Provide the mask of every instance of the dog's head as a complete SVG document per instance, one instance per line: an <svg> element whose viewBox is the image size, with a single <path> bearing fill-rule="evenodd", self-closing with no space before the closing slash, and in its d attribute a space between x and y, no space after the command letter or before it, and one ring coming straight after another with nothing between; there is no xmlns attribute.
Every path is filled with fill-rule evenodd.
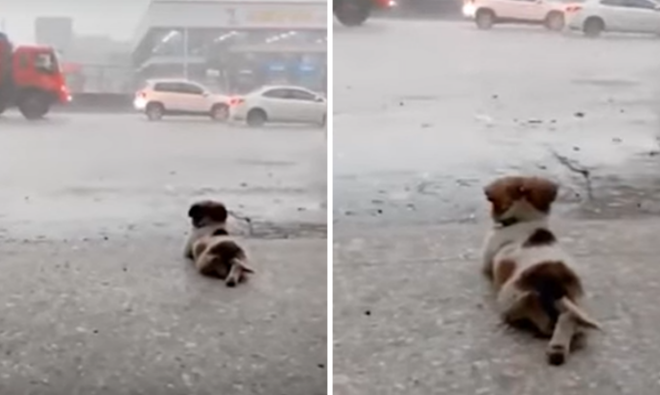
<svg viewBox="0 0 660 395"><path fill-rule="evenodd" d="M228 216L228 212L225 205L223 203L215 201L208 200L195 203L189 208L188 215L191 218L192 226L196 228L212 225L223 225L226 223Z"/></svg>
<svg viewBox="0 0 660 395"><path fill-rule="evenodd" d="M522 221L538 219L549 214L551 206L557 197L558 185L550 180L539 177L530 177L510 176L497 179L484 188L484 192L491 205L491 216L495 222L502 223L513 221Z"/></svg>

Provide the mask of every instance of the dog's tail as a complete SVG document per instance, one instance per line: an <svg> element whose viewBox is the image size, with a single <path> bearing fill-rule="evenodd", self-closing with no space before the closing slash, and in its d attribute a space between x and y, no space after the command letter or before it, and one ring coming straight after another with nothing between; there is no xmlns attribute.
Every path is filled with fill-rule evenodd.
<svg viewBox="0 0 660 395"><path fill-rule="evenodd" d="M566 311L570 313L576 320L580 324L586 327L594 329L602 330L601 325L587 314L585 311L567 297L563 297L563 298L556 302L556 307L561 311Z"/></svg>
<svg viewBox="0 0 660 395"><path fill-rule="evenodd" d="M521 275L518 281L518 285L522 290L533 292L538 295L541 304L545 312L555 321L561 312L569 312L580 325L596 329L600 329L600 325L578 306L574 301L581 297L583 293L583 288L580 280L576 273L572 270L562 261L551 261L538 264L525 270Z"/></svg>
<svg viewBox="0 0 660 395"><path fill-rule="evenodd" d="M225 280L226 285L230 287L234 287L239 283L244 281L246 278L245 274L254 273L253 269L246 265L244 259L235 258L230 260L230 265L229 272Z"/></svg>

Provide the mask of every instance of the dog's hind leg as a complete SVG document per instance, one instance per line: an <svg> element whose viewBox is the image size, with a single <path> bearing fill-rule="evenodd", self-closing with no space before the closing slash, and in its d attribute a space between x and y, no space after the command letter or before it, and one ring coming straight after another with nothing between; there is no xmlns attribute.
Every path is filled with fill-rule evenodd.
<svg viewBox="0 0 660 395"><path fill-rule="evenodd" d="M532 293L528 293L517 299L509 308L506 314L506 320L510 323L514 324L518 321L525 320L531 323L540 336L548 338L553 335L553 323L551 319L542 308L541 304L536 294Z"/></svg>
<svg viewBox="0 0 660 395"><path fill-rule="evenodd" d="M553 365L562 365L566 360L570 351L573 338L578 328L578 324L573 316L570 312L564 312L559 315L553 334L546 351L548 362Z"/></svg>

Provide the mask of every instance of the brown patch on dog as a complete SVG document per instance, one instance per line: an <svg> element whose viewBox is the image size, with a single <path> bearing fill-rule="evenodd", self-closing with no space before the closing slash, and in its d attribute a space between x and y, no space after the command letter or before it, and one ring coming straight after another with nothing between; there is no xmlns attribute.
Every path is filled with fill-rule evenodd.
<svg viewBox="0 0 660 395"><path fill-rule="evenodd" d="M243 248L234 241L226 237L220 236L216 236L200 240L196 244L194 248L195 252L195 265L200 274L225 280L227 286L232 287L246 280L248 273L254 273L254 270L246 265L247 258Z"/></svg>
<svg viewBox="0 0 660 395"><path fill-rule="evenodd" d="M224 228L218 228L211 233L210 236L229 236L229 232Z"/></svg>
<svg viewBox="0 0 660 395"><path fill-rule="evenodd" d="M537 177L508 176L497 179L484 188L484 192L488 200L492 205L492 211L493 215L498 216L504 214L515 202L524 198L533 206L538 210L548 214L550 207L556 198L558 190L557 184L545 178Z"/></svg>
<svg viewBox="0 0 660 395"><path fill-rule="evenodd" d="M547 229L542 228L538 228L528 238L522 246L527 248L532 247L537 247L550 245L554 244L557 240L553 233Z"/></svg>
<svg viewBox="0 0 660 395"><path fill-rule="evenodd" d="M569 300L576 300L583 295L583 289L581 281L575 272L568 267L563 261L550 261L540 263L529 268L522 272L516 284L521 290L537 292L543 302L551 302L554 306L554 302L566 296Z"/></svg>
<svg viewBox="0 0 660 395"><path fill-rule="evenodd" d="M245 259L245 255L242 248L232 240L223 240L207 246L205 253L206 257L198 268L201 274L214 277L225 279L229 273L234 259Z"/></svg>
<svg viewBox="0 0 660 395"><path fill-rule="evenodd" d="M223 203L209 200L195 203L189 208L188 215L192 220L193 226L198 227L202 226L206 223L225 223L228 217L228 212L225 205Z"/></svg>
<svg viewBox="0 0 660 395"><path fill-rule="evenodd" d="M516 262L512 260L508 259L503 259L505 260L498 261L493 271L493 282L496 288L499 289L511 278L515 271L517 266Z"/></svg>

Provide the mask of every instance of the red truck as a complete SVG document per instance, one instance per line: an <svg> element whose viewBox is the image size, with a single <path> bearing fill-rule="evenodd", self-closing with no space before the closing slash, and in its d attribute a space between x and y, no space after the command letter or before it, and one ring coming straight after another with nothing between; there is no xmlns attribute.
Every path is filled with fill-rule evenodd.
<svg viewBox="0 0 660 395"><path fill-rule="evenodd" d="M363 24L370 16L372 11L376 9L388 9L396 5L396 1L392 0L333 0L333 11L334 15L340 23L346 26L358 26Z"/></svg>
<svg viewBox="0 0 660 395"><path fill-rule="evenodd" d="M43 118L49 111L52 105L59 103L66 103L70 101L71 97L67 88L64 75L60 67L54 48L43 46L20 46L14 47L5 34L0 33L0 114L10 107L16 106L26 119L32 120Z"/></svg>

